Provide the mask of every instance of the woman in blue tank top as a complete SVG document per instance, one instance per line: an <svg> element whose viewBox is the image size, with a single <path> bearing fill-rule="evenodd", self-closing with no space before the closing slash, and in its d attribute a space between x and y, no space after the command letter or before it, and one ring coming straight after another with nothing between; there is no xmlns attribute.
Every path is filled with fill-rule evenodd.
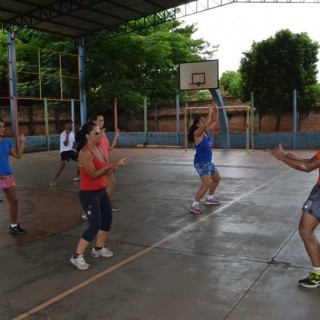
<svg viewBox="0 0 320 320"><path fill-rule="evenodd" d="M15 158L20 159L23 153L25 144L25 138L23 134L19 135L19 147L17 148L13 146L9 140L5 138L5 125L4 120L0 119L0 190L3 190L8 201L9 205L9 211L10 219L11 223L9 227L8 232L13 235L21 235L26 234L26 230L22 228L18 222L18 212L19 214L18 200L15 180L13 176L11 167L10 165L9 156L13 156Z"/></svg>
<svg viewBox="0 0 320 320"><path fill-rule="evenodd" d="M188 141L195 144L196 151L194 159L194 166L201 179L201 185L196 193L195 198L189 211L194 214L201 214L203 213L199 206L199 202L208 191L208 194L205 201L205 205L221 205L220 201L214 198L213 195L221 179L221 177L217 169L212 161L212 140L209 131L216 127L218 120L218 106L208 107L208 116L205 118L199 116L195 117L193 123L188 132Z"/></svg>

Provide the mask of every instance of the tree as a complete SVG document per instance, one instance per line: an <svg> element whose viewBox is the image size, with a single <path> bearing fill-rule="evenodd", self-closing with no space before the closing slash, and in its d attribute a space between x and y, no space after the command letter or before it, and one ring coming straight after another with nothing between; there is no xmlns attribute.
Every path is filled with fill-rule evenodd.
<svg viewBox="0 0 320 320"><path fill-rule="evenodd" d="M241 83L242 79L240 73L235 71L227 71L222 74L222 75L219 82L221 90L223 96L230 97L240 97L241 93Z"/></svg>
<svg viewBox="0 0 320 320"><path fill-rule="evenodd" d="M245 52L240 64L240 72L242 79L241 96L244 101L250 100L250 92L253 91L255 96L255 106L261 116L268 113L273 112L277 117L277 122L275 130L278 131L282 114L292 112L292 93L295 88L298 92L298 109L301 114L308 114L315 106L316 98L315 91L311 89L317 83L316 79L317 73L317 55L319 46L317 42L313 42L306 33L294 34L288 30L281 30L271 37L259 43L254 42L249 52Z"/></svg>
<svg viewBox="0 0 320 320"><path fill-rule="evenodd" d="M154 27L150 27L137 32L111 38L107 34L103 39L100 35L92 45L86 47L86 81L88 110L89 115L93 110L108 116L112 111L114 97L118 97L119 107L119 115L124 115L127 122L131 121L137 113L142 113L144 96L148 98L148 105L155 109L175 105L175 97L179 92L181 101L188 98L189 92L180 93L179 87L179 64L183 62L198 61L212 58L216 48L202 39L192 39L192 35L196 32L195 24L182 27L183 22L174 20ZM70 93L74 92L79 80L74 84L70 81L68 86L63 82L64 87L60 89L59 61L51 50L74 53L74 49L72 41L62 41L51 35L44 34L33 30L25 29L20 31L17 41L17 48L26 45L34 50L19 50L18 55L17 69L19 74L18 85L19 96L39 97L39 68L37 48L48 49L41 51L41 74L42 96L49 97L58 95L63 90L64 94L77 98ZM78 64L67 63L67 68L61 68L63 74L73 71ZM5 68L3 74L7 74Z"/></svg>
<svg viewBox="0 0 320 320"><path fill-rule="evenodd" d="M64 99L79 98L78 59L75 53L75 49L71 41L63 41L54 36L29 29L20 29L16 41L17 90L19 97L27 97L32 99L23 100L23 106L28 108L28 118L27 125L30 133L33 133L35 123L33 118L35 113L33 108L44 104L39 99L41 90L41 97L59 99L62 91ZM9 97L8 60L7 40L8 36L3 30L0 34L0 66L1 70L0 77L0 92L2 97ZM57 131L59 129L58 124L60 116L63 112L63 102L56 102L48 101L50 108L54 110ZM62 52L74 53L72 55L66 54L59 54ZM63 76L63 81L60 80Z"/></svg>
<svg viewBox="0 0 320 320"><path fill-rule="evenodd" d="M175 104L175 97L179 90L179 66L180 62L198 61L212 57L215 49L211 49L209 43L201 39L191 39L192 35L196 30L195 25L181 27L182 21L172 21L134 33L113 38L104 39L87 50L87 68L88 100L90 107L104 113L111 110L114 97L118 97L120 114L125 112L127 118L134 115L142 110L144 96L148 97L148 104L155 109Z"/></svg>

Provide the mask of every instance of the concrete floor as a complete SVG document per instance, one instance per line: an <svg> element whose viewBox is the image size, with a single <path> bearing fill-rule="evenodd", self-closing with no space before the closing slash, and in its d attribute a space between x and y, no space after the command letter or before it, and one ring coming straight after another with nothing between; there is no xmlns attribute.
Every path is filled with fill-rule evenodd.
<svg viewBox="0 0 320 320"><path fill-rule="evenodd" d="M89 250L85 258L92 266L86 271L79 271L69 264L69 259L87 223L81 219L81 210L77 193L79 184L74 182L75 163L70 163L57 181L57 188L50 188L49 183L59 164L59 153L55 151L25 154L21 160L13 160L12 164L17 182L20 205L20 222L28 231L28 235L16 237L9 235L7 231L9 222L4 194L0 192L0 211L0 319L25 319L94 320L98 319L125 320L243 320L248 319L315 320L320 318L320 289L305 289L298 286L296 281L308 275L311 266L297 231L302 205L316 181L318 172L308 174L290 169L270 156L266 151L247 152L242 150L214 150L214 160L223 178L215 196L223 202L219 207L205 207L203 202L204 215L192 216L188 211L200 181L192 166L194 152L171 148L159 149L141 149L115 149L112 154L113 160L125 156L130 158L129 165L116 173L117 185L114 201L122 210L115 212L112 233L107 245L116 254L110 259L91 258ZM296 151L299 156L308 157L314 155L314 151Z"/></svg>

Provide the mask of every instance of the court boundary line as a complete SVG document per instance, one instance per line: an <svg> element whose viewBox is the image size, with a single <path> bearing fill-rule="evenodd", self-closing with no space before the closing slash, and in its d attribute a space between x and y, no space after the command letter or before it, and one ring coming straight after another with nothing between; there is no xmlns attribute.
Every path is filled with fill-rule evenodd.
<svg viewBox="0 0 320 320"><path fill-rule="evenodd" d="M205 221L213 215L222 211L231 206L243 198L260 189L276 180L291 171L289 169L285 169L283 172L277 175L273 178L269 180L257 187L245 193L214 211L177 231L167 237L162 239L145 249L121 261L101 272L76 285L53 297L33 308L26 312L21 314L11 320L22 320L27 318L57 302L68 296L89 285L93 283L103 277L122 267L132 261L148 253L167 241L179 235L201 222Z"/></svg>

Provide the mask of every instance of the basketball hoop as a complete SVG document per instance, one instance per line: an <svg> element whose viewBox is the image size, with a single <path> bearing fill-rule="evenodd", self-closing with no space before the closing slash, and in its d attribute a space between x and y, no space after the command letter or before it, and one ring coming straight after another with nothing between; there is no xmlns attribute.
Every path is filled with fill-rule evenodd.
<svg viewBox="0 0 320 320"><path fill-rule="evenodd" d="M192 89L199 89L200 86L204 84L199 81L198 81L196 82L189 83L189 88Z"/></svg>
<svg viewBox="0 0 320 320"><path fill-rule="evenodd" d="M193 62L184 63L180 64L180 90L191 90L210 89L214 89L219 87L218 71L218 60L211 60L207 61L203 61Z"/></svg>

